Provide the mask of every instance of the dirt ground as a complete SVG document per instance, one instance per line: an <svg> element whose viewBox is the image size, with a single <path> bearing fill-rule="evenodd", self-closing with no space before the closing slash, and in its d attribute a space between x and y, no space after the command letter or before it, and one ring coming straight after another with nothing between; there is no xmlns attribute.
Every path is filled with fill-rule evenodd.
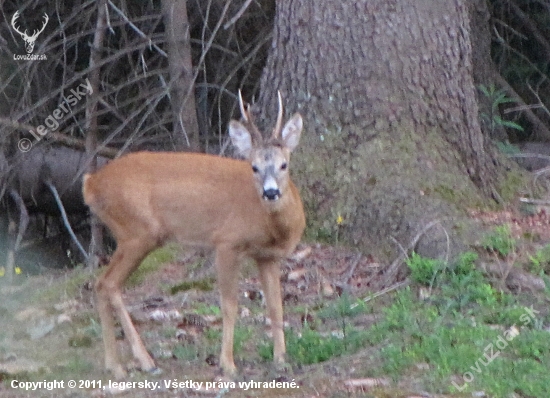
<svg viewBox="0 0 550 398"><path fill-rule="evenodd" d="M399 380L365 377L365 368L377 366L372 360L372 348L366 348L352 355L337 357L321 363L276 371L258 355L258 346L269 340L269 328L264 317L261 289L254 266L243 265L240 286L239 328L245 330L235 357L240 376L235 385L213 383L219 379L218 360L221 317L216 310L218 302L211 256L185 252L176 261L163 264L142 283L125 289L124 299L140 334L163 373L153 375L140 372L132 362L128 346L120 335L119 349L130 370L128 381L137 383L123 390L103 369L103 349L97 315L94 309L92 287L95 276L84 270L46 272L42 275L29 277L18 275L13 286L0 285L0 397L92 397L115 396L157 397L190 396L266 397L275 396L302 397L437 397L418 390L412 375L405 375ZM382 275L384 265L351 249L313 244L302 244L293 257L282 265L282 284L284 292L285 320L289 328L299 328L309 317L307 309L337 299L344 291L357 298L364 298L383 290ZM542 241L550 241L550 219L544 210L526 214L513 210L488 213L472 212L472 216L485 226L509 223L515 236L522 237L527 231ZM374 310L353 321L355 325L367 328L379 319L379 314ZM50 382L54 380L63 383L50 391L45 383L35 390L23 390L24 382ZM238 382L285 383L292 388L275 388L276 384L244 384L239 387ZM190 286L177 288L180 281L196 281ZM400 281L392 281L394 289L402 288ZM70 380L78 382L75 388L67 387ZM327 323L327 333L334 326Z"/></svg>

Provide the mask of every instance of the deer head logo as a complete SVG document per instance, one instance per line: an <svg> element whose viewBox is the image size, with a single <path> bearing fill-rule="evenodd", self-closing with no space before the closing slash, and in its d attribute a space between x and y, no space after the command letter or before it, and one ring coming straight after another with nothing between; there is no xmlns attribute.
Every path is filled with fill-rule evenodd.
<svg viewBox="0 0 550 398"><path fill-rule="evenodd" d="M28 35L26 30L23 32L20 31L16 25L16 21L20 15L18 10L13 16L12 21L11 19L11 24L14 30L21 35L25 43L26 53L31 54L34 48L35 43L37 38L39 34L43 32L49 20L48 14L44 14L44 20L42 28L34 31L32 35Z"/></svg>

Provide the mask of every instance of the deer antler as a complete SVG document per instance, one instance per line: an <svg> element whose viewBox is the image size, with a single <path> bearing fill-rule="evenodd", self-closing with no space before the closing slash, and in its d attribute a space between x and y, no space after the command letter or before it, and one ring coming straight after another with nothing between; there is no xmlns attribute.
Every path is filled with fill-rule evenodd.
<svg viewBox="0 0 550 398"><path fill-rule="evenodd" d="M256 126L248 105L245 107L240 89L239 90L239 104L242 116L242 117L248 128L253 140L257 143L262 143L263 139L262 135Z"/></svg>
<svg viewBox="0 0 550 398"><path fill-rule="evenodd" d="M245 122L249 122L249 116L247 111L244 105L244 102L243 102L241 90L239 88L238 95L240 108L242 116Z"/></svg>
<svg viewBox="0 0 550 398"><path fill-rule="evenodd" d="M18 10L13 16L11 22L11 24L15 31L21 35L22 36L26 36L26 29L25 32L21 32L17 27L15 24L16 21L19 17L20 15Z"/></svg>
<svg viewBox="0 0 550 398"><path fill-rule="evenodd" d="M44 22L42 28L34 33L33 32L33 37L37 37L39 34L43 32L49 20L49 18L47 14L45 12L44 17L45 21Z"/></svg>
<svg viewBox="0 0 550 398"><path fill-rule="evenodd" d="M283 106L282 97L279 89L278 92L278 106L279 106L277 119L275 127L273 131L272 138L278 138L280 131L282 127L283 115Z"/></svg>

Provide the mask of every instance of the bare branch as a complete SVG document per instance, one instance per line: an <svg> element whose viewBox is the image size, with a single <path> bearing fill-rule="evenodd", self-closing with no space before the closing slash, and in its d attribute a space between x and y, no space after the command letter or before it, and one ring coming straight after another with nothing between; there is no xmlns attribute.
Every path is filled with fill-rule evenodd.
<svg viewBox="0 0 550 398"><path fill-rule="evenodd" d="M249 6L251 4L252 0L247 0L235 15L235 16L228 21L223 27L226 30L234 24L237 20L241 18L244 13Z"/></svg>
<svg viewBox="0 0 550 398"><path fill-rule="evenodd" d="M120 17L124 19L129 26L140 36L145 39L149 41L149 46L153 48L160 54L167 59L168 56L165 51L164 51L155 44L153 44L152 40L141 30L133 23L129 20L127 16L115 5L109 0L108 2L111 7Z"/></svg>
<svg viewBox="0 0 550 398"><path fill-rule="evenodd" d="M508 0L508 4L513 11L526 28L530 31L534 38L538 41L542 48L545 54L546 59L550 61L550 43L546 39L546 38L540 31L537 27L535 23L530 19L528 15L524 13L518 5L512 0Z"/></svg>
<svg viewBox="0 0 550 398"><path fill-rule="evenodd" d="M550 130L546 126L532 111L522 98L510 85L500 74L495 72L494 76L495 80L499 83L516 102L525 107L525 115L530 122L534 125L535 129L534 129L536 137L543 140L550 140Z"/></svg>

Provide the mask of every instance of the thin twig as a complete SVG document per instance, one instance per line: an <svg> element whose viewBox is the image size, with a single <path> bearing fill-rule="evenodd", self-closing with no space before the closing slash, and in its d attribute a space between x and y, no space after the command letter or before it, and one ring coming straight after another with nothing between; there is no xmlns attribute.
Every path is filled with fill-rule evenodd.
<svg viewBox="0 0 550 398"><path fill-rule="evenodd" d="M530 105L522 105L515 107L511 107L506 109L501 113L506 114L507 114L515 112L519 112L534 109L538 109L542 107L541 104L534 104Z"/></svg>
<svg viewBox="0 0 550 398"><path fill-rule="evenodd" d="M79 241L71 226L67 215L60 197L57 190L50 180L45 182L51 191L54 197L61 214L64 224L69 234L73 240L79 250L85 259L88 260L88 255Z"/></svg>
<svg viewBox="0 0 550 398"><path fill-rule="evenodd" d="M545 155L533 153L517 153L515 154L508 154L507 156L511 158L533 158L542 159L550 161L550 157L549 155Z"/></svg>
<svg viewBox="0 0 550 398"><path fill-rule="evenodd" d="M531 109L526 108L524 113L526 117L534 126L537 133L536 135L540 138L550 139L550 131L546 125L539 119ZM497 82L504 88L505 88L509 95L520 105L527 106L526 102L523 99L503 77L498 73L494 73L494 77Z"/></svg>
<svg viewBox="0 0 550 398"><path fill-rule="evenodd" d="M362 257L362 253L357 253L357 254L354 259L352 264L349 268L344 278L345 284L349 284L349 282L352 277L354 272Z"/></svg>
<svg viewBox="0 0 550 398"><path fill-rule="evenodd" d="M229 20L223 27L226 30L230 27L239 19L240 19L250 4L251 4L252 0L247 0L243 5L240 10L236 13L234 17Z"/></svg>
<svg viewBox="0 0 550 398"><path fill-rule="evenodd" d="M392 291L408 285L411 282L408 278L403 281L399 282L373 294L368 296L362 300L365 303ZM350 305L350 309L352 309L356 308L359 304L358 303L354 303Z"/></svg>
<svg viewBox="0 0 550 398"><path fill-rule="evenodd" d="M519 200L520 202L529 204L546 206L550 206L550 201L546 200L533 199L529 198L521 197Z"/></svg>
<svg viewBox="0 0 550 398"><path fill-rule="evenodd" d="M527 83L527 86L535 97L536 97L539 102L540 107L550 116L550 112L540 97L536 90L533 89L529 83Z"/></svg>
<svg viewBox="0 0 550 398"><path fill-rule="evenodd" d="M152 40L142 31L134 24L133 24L123 12L122 10L121 10L109 0L108 2L109 4L121 18L123 18L134 31L140 36L145 39L149 41L149 46L153 48L161 55L166 58L168 58L168 56L165 51L164 51L155 44L153 44Z"/></svg>

